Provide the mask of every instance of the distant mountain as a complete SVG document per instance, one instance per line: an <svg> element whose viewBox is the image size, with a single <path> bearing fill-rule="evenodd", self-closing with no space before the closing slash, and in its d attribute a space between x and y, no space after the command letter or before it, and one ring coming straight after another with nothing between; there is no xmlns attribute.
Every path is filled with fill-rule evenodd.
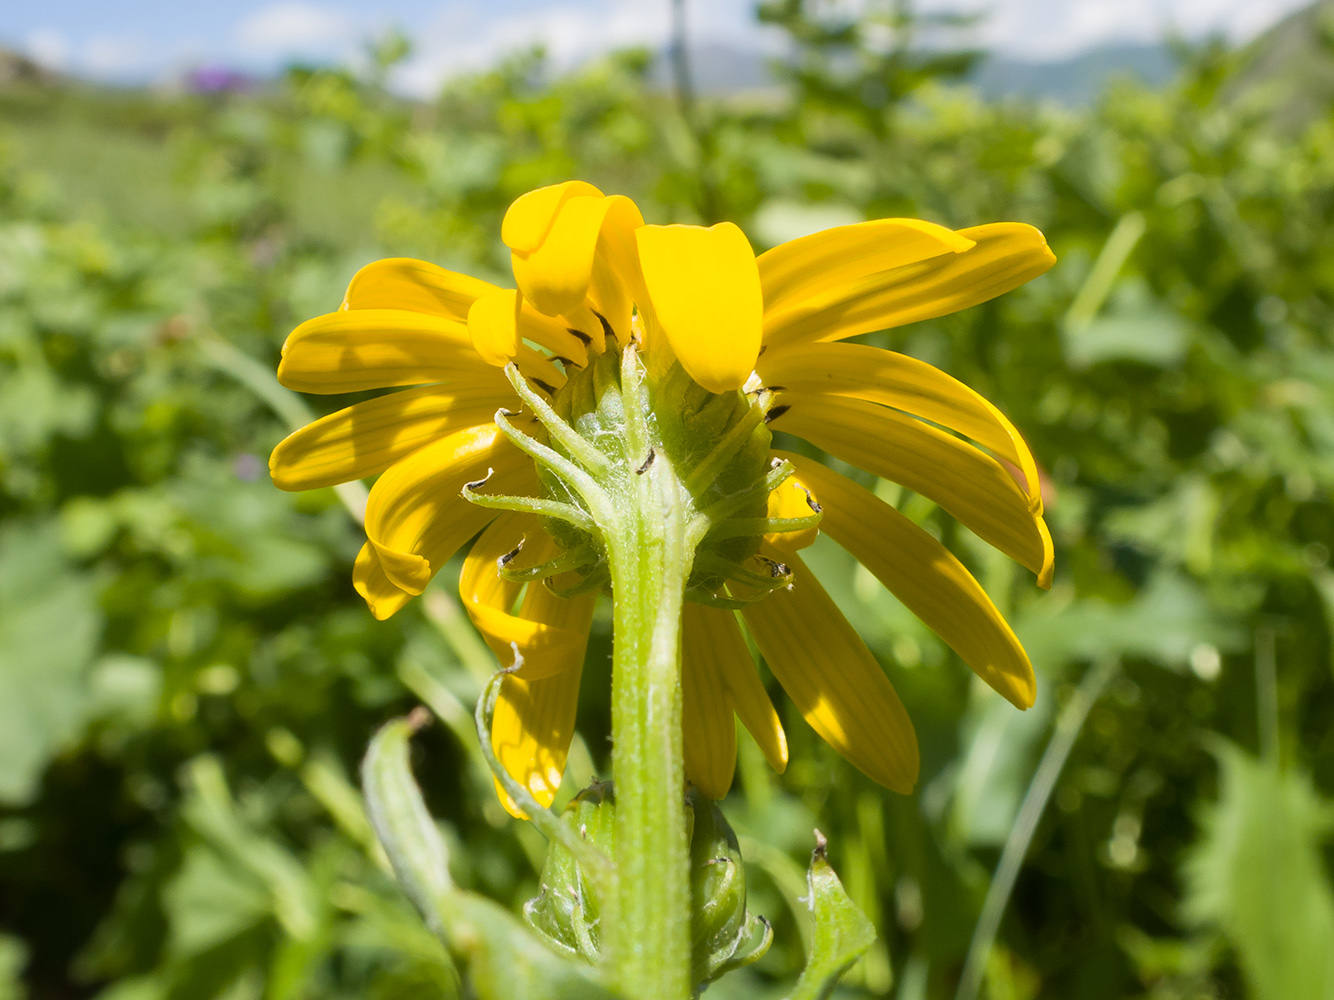
<svg viewBox="0 0 1334 1000"><path fill-rule="evenodd" d="M690 48L689 54L691 73L696 89L702 93L717 94L731 94L765 90L775 87L778 82L770 67L774 57L756 49L731 46L714 43L706 43ZM649 69L649 81L654 86L669 90L673 85L673 68L669 50L664 49L655 58Z"/></svg>
<svg viewBox="0 0 1334 1000"><path fill-rule="evenodd" d="M1334 107L1334 0L1322 0L1289 16L1249 44L1242 52L1243 68L1230 88L1236 98L1260 89L1281 102L1283 110L1275 119L1277 124L1306 122ZM1178 69L1170 47L1163 43L1103 45L1064 60L1028 61L997 53L984 57L968 81L985 97L1051 100L1074 107L1091 104L1111 80L1122 75L1135 78L1150 86L1166 84ZM707 94L761 93L775 90L779 82L771 67L782 57L753 48L707 42L691 48L691 66L697 91ZM52 82L62 78L16 52L0 48L0 85L25 81ZM666 89L672 86L671 60L665 50L654 59L648 74L653 85ZM215 89L218 71L200 70L186 84L193 89ZM229 73L228 87L234 77L248 87L258 83L252 78Z"/></svg>
<svg viewBox="0 0 1334 1000"><path fill-rule="evenodd" d="M1117 45L1096 48L1066 60L1035 63L998 55L986 56L969 80L986 98L1011 97L1054 100L1074 106L1091 103L1112 77L1133 76L1152 86L1170 81L1177 68L1167 45ZM697 89L704 93L727 94L768 90L778 84L771 67L775 57L757 51L707 43L691 50L691 66ZM672 86L670 55L663 51L650 68L650 78L655 85L665 88Z"/></svg>
<svg viewBox="0 0 1334 1000"><path fill-rule="evenodd" d="M1124 76L1132 77L1150 86L1158 86L1171 80L1177 69L1171 50L1164 44L1142 45L1123 44L1098 47L1065 60L1041 62L1021 61L1008 56L994 55L986 57L974 73L971 82L988 98L1017 97L1054 100L1072 106L1092 104L1111 79Z"/></svg>
<svg viewBox="0 0 1334 1000"><path fill-rule="evenodd" d="M1274 122L1280 126L1298 127L1330 112L1334 104L1334 0L1323 0L1289 16L1249 44L1243 52L1243 66L1230 88L1236 99L1255 92L1282 108Z"/></svg>
<svg viewBox="0 0 1334 1000"><path fill-rule="evenodd" d="M57 78L55 74L45 69L32 60L23 55L8 49L0 48L0 86L16 82L52 82Z"/></svg>

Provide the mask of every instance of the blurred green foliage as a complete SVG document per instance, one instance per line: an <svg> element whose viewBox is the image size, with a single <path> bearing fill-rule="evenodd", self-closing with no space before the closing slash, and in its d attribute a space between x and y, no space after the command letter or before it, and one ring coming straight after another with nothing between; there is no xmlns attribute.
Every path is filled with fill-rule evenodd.
<svg viewBox="0 0 1334 1000"><path fill-rule="evenodd" d="M749 863L752 909L773 920L777 941L765 959L710 988L718 997L780 997L803 967L805 865L818 824L849 894L880 932L839 996L952 997L988 883L1062 706L1094 665L1113 665L1044 810L983 976L989 998L1334 998L1330 832L1334 817L1334 509L1334 115L1328 107L1294 127L1274 90L1246 84L1247 58L1216 46L1185 54L1179 80L1161 93L1118 82L1087 110L985 102L956 82L969 54L925 56L902 39L927 28L901 3L877 20L830 22L823 5L787 0L763 6L798 48L774 92L681 102L648 86L648 55L626 52L559 76L535 53L450 84L435 102L405 104L382 86L402 43L386 41L368 73L294 69L278 86L214 95L109 93L71 84L0 88L0 999L457 997L458 974L385 871L351 775L376 725L424 700L445 723L422 735L417 771L443 827L456 882L515 908L537 891L541 837L501 812L473 736L469 710L493 664L453 602L449 574L392 621L375 624L349 585L359 534L355 492L283 495L268 482L265 456L292 424L353 399L297 399L266 380L285 334L300 320L335 307L353 270L380 255L417 255L501 281L508 272L498 221L511 199L532 187L576 176L636 198L650 221L736 219L759 248L843 221L906 214L957 226L1014 218L1041 226L1061 260L1055 271L1005 298L961 314L866 338L941 366L997 401L1027 436L1044 469L1059 564L1050 594L915 495L863 480L958 551L1016 625L1041 676L1039 704L1021 715L980 684L863 570L822 539L810 559L891 674L920 730L924 772L913 797L884 793L827 750L773 688L793 749L787 774L774 776L743 732L737 786L723 805ZM607 617L595 627L565 797L607 769Z"/></svg>

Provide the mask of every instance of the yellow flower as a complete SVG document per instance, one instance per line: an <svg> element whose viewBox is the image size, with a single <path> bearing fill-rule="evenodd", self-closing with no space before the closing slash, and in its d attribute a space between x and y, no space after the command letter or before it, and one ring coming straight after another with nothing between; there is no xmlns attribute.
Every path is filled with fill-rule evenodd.
<svg viewBox="0 0 1334 1000"><path fill-rule="evenodd" d="M492 418L516 399L500 367L510 361L561 410L566 376L607 350L637 342L652 378L664 376L676 361L708 393L745 393L765 408L772 427L803 438L830 454L923 495L1050 585L1053 546L1043 520L1036 462L1016 429L994 406L947 374L902 354L838 341L963 309L1002 294L1048 269L1055 261L1037 229L1009 222L956 231L916 220L881 220L827 230L756 255L737 226L648 226L630 200L573 181L528 193L511 205L502 226L518 289L504 289L418 261L394 258L369 265L353 277L341 310L303 323L286 341L278 378L291 389L325 393L417 386L348 407L295 432L274 450L272 478L283 490L311 489L378 475L365 512L366 543L355 564L354 584L379 619L396 613L474 536L459 579L463 604L502 664L520 666L505 680L493 722L492 742L505 768L546 805L556 794L573 734L577 696L595 592L560 597L549 586L530 585L513 613L523 583L513 570L551 564L562 550L535 515L477 507L460 493L484 481L486 494L542 496L535 464L506 438ZM844 757L880 784L907 793L916 781L920 759L912 724L880 665L796 553L816 535L811 529L765 534L758 557L791 584L743 607L740 615L771 670L811 726ZM1006 622L965 567L929 534L852 480L806 457L774 452L797 472L770 495L769 518L823 517L818 526L852 554L990 685L1021 709L1032 704L1035 680L1027 657ZM681 653L686 774L707 796L725 796L735 768L735 712L778 771L787 765L786 737L755 666L734 610L687 603ZM720 597L744 598L745 584L734 582Z"/></svg>

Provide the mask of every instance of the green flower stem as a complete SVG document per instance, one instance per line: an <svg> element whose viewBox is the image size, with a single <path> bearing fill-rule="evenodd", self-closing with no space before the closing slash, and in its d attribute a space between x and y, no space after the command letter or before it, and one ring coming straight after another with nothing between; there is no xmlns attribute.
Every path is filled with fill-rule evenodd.
<svg viewBox="0 0 1334 1000"><path fill-rule="evenodd" d="M523 510L566 523L597 541L573 540L571 550L599 552L604 559L576 589L602 585L609 575L613 599L612 738L616 805L612 834L616 876L611 903L600 908L599 948L583 947L585 954L599 953L626 1000L688 1000L693 988L691 884L681 720L680 639L683 606L697 548L721 518L744 514L743 533L805 526L806 518L772 522L760 517L767 493L792 473L791 463L768 464L768 439L755 443L764 416L759 410L737 413L750 405L743 395L699 401L699 389L682 374L650 385L637 349L629 344L623 351L600 356L575 377L561 408L549 406L511 369L506 373L546 430L551 444L538 442L511 424L503 410L494 417L498 428L549 477L559 482L570 499L496 497L477 492L482 483L467 484L463 496L484 506ZM695 495L739 461L743 471L726 496L712 495L708 509L700 512ZM703 450L707 475L690 489L692 456ZM527 811L537 806L507 775L500 779ZM767 577L751 574L757 586L772 585L779 566ZM733 561L721 561L729 576L747 572ZM707 449L698 446L715 440L711 419L723 444ZM746 433L723 431L732 424Z"/></svg>
<svg viewBox="0 0 1334 1000"><path fill-rule="evenodd" d="M617 925L612 952L615 976L622 993L637 1000L685 1000L691 993L690 897L681 722L680 633L685 587L690 573L695 540L688 533L689 500L667 458L661 454L641 475L632 473L625 485L617 530L606 532L614 603L614 651L612 689L613 768L616 791ZM633 386L626 386L626 409L637 405Z"/></svg>

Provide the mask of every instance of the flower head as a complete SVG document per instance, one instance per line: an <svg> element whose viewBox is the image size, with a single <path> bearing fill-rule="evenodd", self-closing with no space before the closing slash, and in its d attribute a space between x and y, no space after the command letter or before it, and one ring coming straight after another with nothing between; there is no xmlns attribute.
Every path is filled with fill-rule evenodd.
<svg viewBox="0 0 1334 1000"><path fill-rule="evenodd" d="M757 257L737 226L647 226L632 202L577 181L532 191L512 204L502 227L518 288L504 289L418 261L392 258L369 265L353 277L341 310L303 323L286 341L278 378L292 389L327 393L414 386L339 410L295 433L274 449L273 480L284 489L309 489L374 476L353 583L379 619L395 613L471 540L459 581L464 606L503 665L510 667L493 720L492 743L506 769L546 805L558 789L573 731L580 674L596 595L605 584L596 538L581 529L577 507L513 440L515 420L541 441L540 411L558 415L592 439L614 432L615 411L605 400L609 357L636 349L667 403L654 412L699 509L717 518L697 556L683 622L682 691L686 774L710 798L726 794L735 765L735 712L778 771L787 765L786 736L754 665L736 610L776 678L813 728L842 755L880 784L905 793L916 781L919 755L912 725L884 670L797 554L821 529L842 545L997 691L1022 709L1034 700L1034 672L1014 634L971 574L940 542L871 492L810 457L769 451L767 426L798 436L839 459L919 493L1050 585L1053 547L1043 520L1036 461L1016 429L995 406L939 369L900 354L842 340L967 308L1006 292L1048 269L1055 260L1037 229L1009 222L954 231L922 221L890 219L839 227L786 243ZM524 418L513 413L515 389L501 367L514 363L529 394Z"/></svg>

